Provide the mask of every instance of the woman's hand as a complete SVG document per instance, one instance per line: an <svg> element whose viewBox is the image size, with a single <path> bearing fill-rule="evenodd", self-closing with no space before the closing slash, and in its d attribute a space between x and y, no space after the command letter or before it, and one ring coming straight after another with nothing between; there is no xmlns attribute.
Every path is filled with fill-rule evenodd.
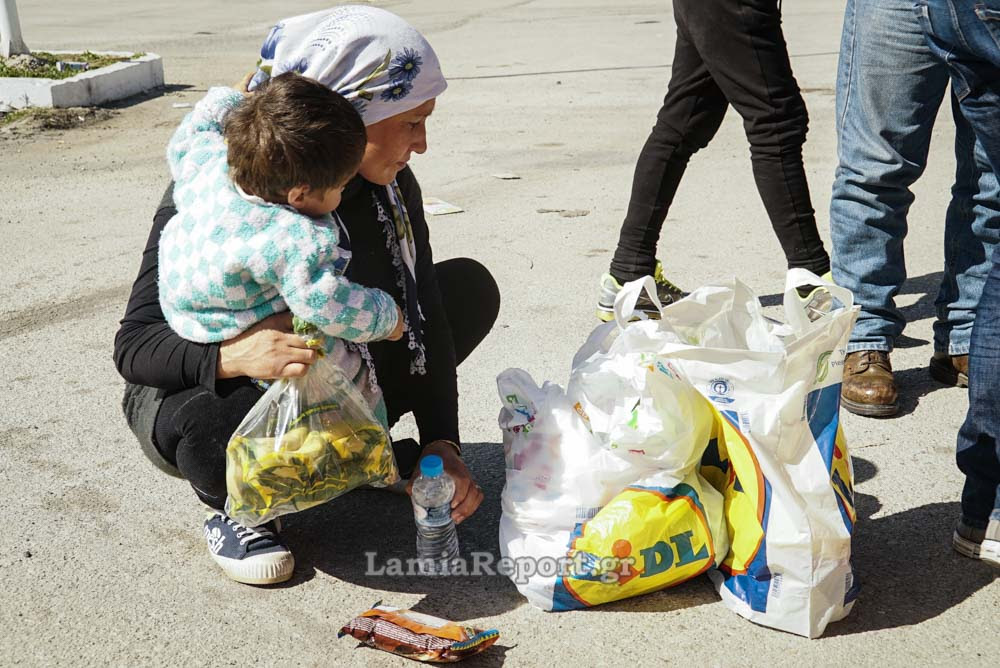
<svg viewBox="0 0 1000 668"><path fill-rule="evenodd" d="M475 482L470 472L454 448L446 441L435 441L424 447L421 458L432 454L440 456L443 461L444 469L452 478L455 484L455 491L451 504L453 522L459 524L473 514L484 498L483 492ZM419 463L407 487L407 493L412 494L413 483L419 470Z"/></svg>
<svg viewBox="0 0 1000 668"><path fill-rule="evenodd" d="M292 316L289 311L270 316L239 335L221 344L218 358L217 380L244 376L263 379L287 378L304 376L317 358L317 352L309 348L304 339L292 332Z"/></svg>

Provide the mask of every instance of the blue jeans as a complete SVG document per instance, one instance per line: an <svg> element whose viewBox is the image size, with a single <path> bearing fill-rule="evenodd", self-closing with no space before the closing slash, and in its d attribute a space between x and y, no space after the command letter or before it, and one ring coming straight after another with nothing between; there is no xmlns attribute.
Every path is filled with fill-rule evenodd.
<svg viewBox="0 0 1000 668"><path fill-rule="evenodd" d="M917 0L916 11L931 50L949 69L953 89L963 115L970 124L995 169L1000 170L1000 0ZM1000 521L1000 409L995 396L1000 387L1000 254L994 253L993 265L986 282L972 334L969 364L969 382L970 404L966 419L959 433L956 462L966 477L962 498L962 511L964 523L977 528L984 528L989 520Z"/></svg>
<svg viewBox="0 0 1000 668"><path fill-rule="evenodd" d="M847 351L870 350L891 351L906 322L894 300L906 278L903 242L907 232L907 214L914 197L909 188L925 170L934 121L948 85L948 68L931 54L913 10L913 0L847 0L837 81L838 166L834 183L830 213L833 248L832 266L835 283L851 290L861 308ZM969 125L964 121L953 99L956 123L956 178L944 225L944 271L935 304L934 349L954 355L968 353L971 330L993 248L1000 237L1000 185Z"/></svg>

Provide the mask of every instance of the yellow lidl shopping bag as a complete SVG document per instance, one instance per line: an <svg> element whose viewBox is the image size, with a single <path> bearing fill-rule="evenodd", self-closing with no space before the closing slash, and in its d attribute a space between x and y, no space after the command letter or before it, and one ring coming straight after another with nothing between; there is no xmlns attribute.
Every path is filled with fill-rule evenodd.
<svg viewBox="0 0 1000 668"><path fill-rule="evenodd" d="M760 467L746 441L733 426L729 418L716 411L715 430L703 457L701 472L705 479L724 494L724 511L731 550L719 567L729 574L746 574L749 566L761 553L764 542L764 527L769 497L769 484L762 474Z"/></svg>
<svg viewBox="0 0 1000 668"><path fill-rule="evenodd" d="M701 475L724 495L724 514L731 551L711 575L726 603L751 620L812 637L821 634L827 622L848 614L858 593L850 560L850 540L856 518L850 457L830 396L839 390L838 384L825 391L819 390L810 395L807 422L817 429L815 451L810 458L812 467L823 466L823 474L829 480L826 503L821 505L805 500L808 495L796 494L787 472L779 468L765 473L750 440L740 429L738 414L731 411L716 411L716 428L702 460ZM808 531L793 530L792 526L807 521Z"/></svg>
<svg viewBox="0 0 1000 668"><path fill-rule="evenodd" d="M789 325L775 325L762 320L754 296L742 285L700 297L697 290L690 302L664 312L662 325L682 333L688 344L664 348L663 353L710 402L715 414L715 428L699 472L725 496L725 514L731 549L718 570L709 573L726 605L751 621L808 637L820 636L828 624L849 614L858 593L851 561L851 543L855 519L852 466L839 419L841 381L846 345L856 313L850 293L801 270L789 272L785 304ZM801 284L825 284L841 306L818 314L803 312L795 290Z"/></svg>
<svg viewBox="0 0 1000 668"><path fill-rule="evenodd" d="M722 500L718 492L704 482L697 473L691 473L685 482L673 484L665 477L655 477L632 484L619 494L591 519L577 525L571 534L565 561L566 567L555 579L552 592L552 611L582 608L656 591L688 580L714 567L725 553L725 529L722 523ZM723 538L717 542L713 537L714 532Z"/></svg>

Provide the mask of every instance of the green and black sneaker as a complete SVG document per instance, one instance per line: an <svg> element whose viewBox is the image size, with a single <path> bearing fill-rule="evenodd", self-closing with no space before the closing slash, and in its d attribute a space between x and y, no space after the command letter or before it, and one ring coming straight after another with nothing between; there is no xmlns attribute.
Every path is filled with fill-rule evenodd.
<svg viewBox="0 0 1000 668"><path fill-rule="evenodd" d="M610 274L604 274L601 279L598 305L596 313L598 318L606 322L614 319L614 307L615 299L623 286ZM657 290L657 295L663 307L667 306L683 298L688 294L666 279L663 273L662 265L658 260L653 276ZM643 292L637 301L636 310L645 313L651 317L659 317L659 312L647 294Z"/></svg>
<svg viewBox="0 0 1000 668"><path fill-rule="evenodd" d="M814 321L831 311L833 306L834 299L832 294L824 286L807 285L797 288L797 295L805 310L809 320ZM833 282L832 271L828 271L820 277L827 282Z"/></svg>

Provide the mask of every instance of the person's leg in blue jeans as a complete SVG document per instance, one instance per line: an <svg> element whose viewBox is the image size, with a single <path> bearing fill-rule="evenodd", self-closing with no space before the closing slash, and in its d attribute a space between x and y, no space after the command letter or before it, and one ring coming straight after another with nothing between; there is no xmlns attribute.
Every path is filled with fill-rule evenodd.
<svg viewBox="0 0 1000 668"><path fill-rule="evenodd" d="M888 356L906 323L893 300L906 278L903 242L907 232L907 215L914 196L909 188L925 170L932 128L949 79L947 69L931 55L912 9L912 0L848 0L845 16L837 83L838 164L830 208L834 281L851 290L862 309L849 343L842 399L846 409L863 415L888 416L898 412L897 393ZM939 321L936 325L936 349L952 355L965 355L975 306L989 265L982 249L993 244L1000 221L995 201L1000 188L991 170L982 171L973 156L971 133L967 127L958 131L955 148L958 165L953 196L945 221L945 269L939 296ZM953 360L947 355L941 366L949 370Z"/></svg>
<svg viewBox="0 0 1000 668"><path fill-rule="evenodd" d="M958 467L966 476L962 494L962 516L954 540L955 548L967 556L983 558L982 548L986 530L992 522L996 524L993 549L993 560L1000 567L1000 407L996 400L1000 384L1000 266L995 261L983 291L971 337L969 373L969 410L958 435L956 459Z"/></svg>
<svg viewBox="0 0 1000 668"><path fill-rule="evenodd" d="M994 251L992 268L985 284L972 333L969 362L969 409L957 441L957 464L966 476L962 497L962 517L952 542L957 551L1000 567L1000 410L995 398L1000 387L1000 256ZM931 50L949 67L953 90L959 101L962 114L971 126L995 170L1000 170L1000 0L978 0L974 3L951 0L919 0L916 9Z"/></svg>
<svg viewBox="0 0 1000 668"><path fill-rule="evenodd" d="M937 316L934 325L934 353L930 366L931 375L940 381L950 385L966 386L969 345L977 308L986 278L992 266L992 253L1000 237L1000 185L981 144L976 140L974 132L961 113L957 98L950 94L955 126L956 181L952 189L952 199L945 219L944 242L944 271L935 304Z"/></svg>

